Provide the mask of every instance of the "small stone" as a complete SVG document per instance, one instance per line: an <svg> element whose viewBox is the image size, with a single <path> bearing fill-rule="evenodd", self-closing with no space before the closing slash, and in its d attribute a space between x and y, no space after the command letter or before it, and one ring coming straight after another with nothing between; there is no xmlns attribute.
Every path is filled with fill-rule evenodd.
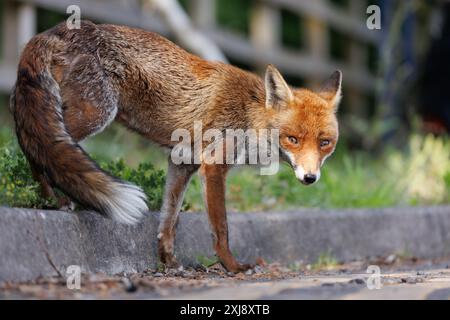
<svg viewBox="0 0 450 320"><path fill-rule="evenodd" d="M129 293L132 293L137 291L137 286L128 278L122 278L122 283L124 287L124 290Z"/></svg>
<svg viewBox="0 0 450 320"><path fill-rule="evenodd" d="M187 274L183 271L177 271L174 275L177 277L185 277L186 275Z"/></svg>
<svg viewBox="0 0 450 320"><path fill-rule="evenodd" d="M402 282L402 280L397 278L387 278L383 280L383 283L387 285L390 284L397 284L401 282Z"/></svg>
<svg viewBox="0 0 450 320"><path fill-rule="evenodd" d="M423 279L422 278L412 277L408 277L406 278L402 278L401 281L403 283L411 284L415 284L419 282L423 282Z"/></svg>
<svg viewBox="0 0 450 320"><path fill-rule="evenodd" d="M195 267L195 271L202 272L208 272L208 268L200 264L197 264Z"/></svg>
<svg viewBox="0 0 450 320"><path fill-rule="evenodd" d="M159 272L157 272L152 275L155 277L163 277L163 274Z"/></svg>
<svg viewBox="0 0 450 320"><path fill-rule="evenodd" d="M252 275L253 274L253 270L252 269L248 269L245 273L245 275Z"/></svg>
<svg viewBox="0 0 450 320"><path fill-rule="evenodd" d="M365 283L364 279L358 278L354 278L356 279L352 279L348 282L351 284L364 285Z"/></svg>
<svg viewBox="0 0 450 320"><path fill-rule="evenodd" d="M387 258L386 258L384 262L387 264L392 264L396 262L397 258L398 257L394 254L389 255Z"/></svg>
<svg viewBox="0 0 450 320"><path fill-rule="evenodd" d="M263 273L263 269L258 265L254 267L254 271L256 274L260 274Z"/></svg>
<svg viewBox="0 0 450 320"><path fill-rule="evenodd" d="M320 286L327 287L332 287L336 285L333 283L322 283L322 285Z"/></svg>

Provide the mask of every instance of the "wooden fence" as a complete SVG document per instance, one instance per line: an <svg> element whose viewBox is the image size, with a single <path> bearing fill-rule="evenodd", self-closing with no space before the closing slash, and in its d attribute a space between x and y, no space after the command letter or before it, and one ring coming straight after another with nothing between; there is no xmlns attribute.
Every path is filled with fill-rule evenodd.
<svg viewBox="0 0 450 320"><path fill-rule="evenodd" d="M336 69L343 70L345 79L347 103L352 109L357 108L363 96L374 92L375 80L367 66L367 47L377 45L379 34L366 28L365 18L366 1L358 0L349 0L349 6L347 10L333 5L327 0L254 0L252 5L248 37L234 33L218 24L215 17L215 0L188 0L189 12L194 24L215 42L227 56L234 60L258 69L269 63L276 65L284 74L305 79L311 84L315 84ZM76 4L80 6L82 18L91 19L98 21L139 27L167 35L168 30L158 17L142 9L140 0L5 0L3 4L2 49L0 64L0 92L9 92L15 78L15 69L20 49L36 32L36 8L40 7L64 13L69 5ZM305 46L300 50L289 49L282 44L280 33L281 24L280 20L282 8L302 17ZM334 61L330 56L330 27L347 36L349 53L346 61Z"/></svg>

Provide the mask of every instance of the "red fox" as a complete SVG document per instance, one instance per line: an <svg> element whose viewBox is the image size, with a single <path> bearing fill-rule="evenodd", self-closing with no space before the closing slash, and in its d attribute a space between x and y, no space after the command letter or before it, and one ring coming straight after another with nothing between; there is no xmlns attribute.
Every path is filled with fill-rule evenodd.
<svg viewBox="0 0 450 320"><path fill-rule="evenodd" d="M193 121L201 121L205 129L213 128L223 131L227 129L279 129L279 149L282 159L292 166L298 179L304 184L312 184L320 178L320 166L334 150L338 139L338 127L336 111L341 95L341 72L335 71L319 92L290 88L274 66L268 65L264 78L227 64L206 61L187 52L168 40L154 33L122 26L97 24L83 20L80 29L69 30L64 22L32 38L23 50L18 67L17 80L10 100L19 144L29 162L34 177L40 184L43 197L55 197L54 188L61 190L69 198L60 200L60 204L71 204L67 199L98 211L122 223L135 224L148 209L143 191L138 187L114 177L100 169L78 144L82 140L100 132L114 120L165 148L170 149L177 143L170 138L175 129L184 128L192 131ZM174 164L170 157L158 234L158 249L160 260L170 268L177 265L174 253L175 229L185 190L192 175L198 170L204 186L204 197L212 231L214 248L220 261L228 271L236 272L247 269L249 265L240 264L231 253L228 242L228 231L225 204L225 178L231 165L206 163L192 164Z"/></svg>

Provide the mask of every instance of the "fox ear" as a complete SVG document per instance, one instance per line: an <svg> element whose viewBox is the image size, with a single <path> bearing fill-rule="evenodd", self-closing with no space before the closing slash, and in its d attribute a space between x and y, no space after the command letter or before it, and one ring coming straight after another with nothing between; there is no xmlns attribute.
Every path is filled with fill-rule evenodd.
<svg viewBox="0 0 450 320"><path fill-rule="evenodd" d="M291 90L287 84L278 70L272 65L268 65L265 75L266 107L267 110L273 108L278 111L284 108L286 108L293 99L293 95Z"/></svg>
<svg viewBox="0 0 450 320"><path fill-rule="evenodd" d="M342 75L341 71L337 70L330 76L330 78L329 79L325 81L319 93L320 96L326 100L336 109L341 99L341 93Z"/></svg>

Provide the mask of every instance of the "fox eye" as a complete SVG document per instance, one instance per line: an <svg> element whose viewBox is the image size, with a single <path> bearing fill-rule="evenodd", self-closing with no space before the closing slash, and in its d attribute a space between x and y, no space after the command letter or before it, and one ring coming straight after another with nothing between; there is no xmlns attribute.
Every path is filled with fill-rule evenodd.
<svg viewBox="0 0 450 320"><path fill-rule="evenodd" d="M322 140L320 140L320 147L324 147L329 145L330 144L330 140L324 139Z"/></svg>
<svg viewBox="0 0 450 320"><path fill-rule="evenodd" d="M298 140L297 138L293 136L289 136L288 138L289 142L291 142L293 144L298 144Z"/></svg>

